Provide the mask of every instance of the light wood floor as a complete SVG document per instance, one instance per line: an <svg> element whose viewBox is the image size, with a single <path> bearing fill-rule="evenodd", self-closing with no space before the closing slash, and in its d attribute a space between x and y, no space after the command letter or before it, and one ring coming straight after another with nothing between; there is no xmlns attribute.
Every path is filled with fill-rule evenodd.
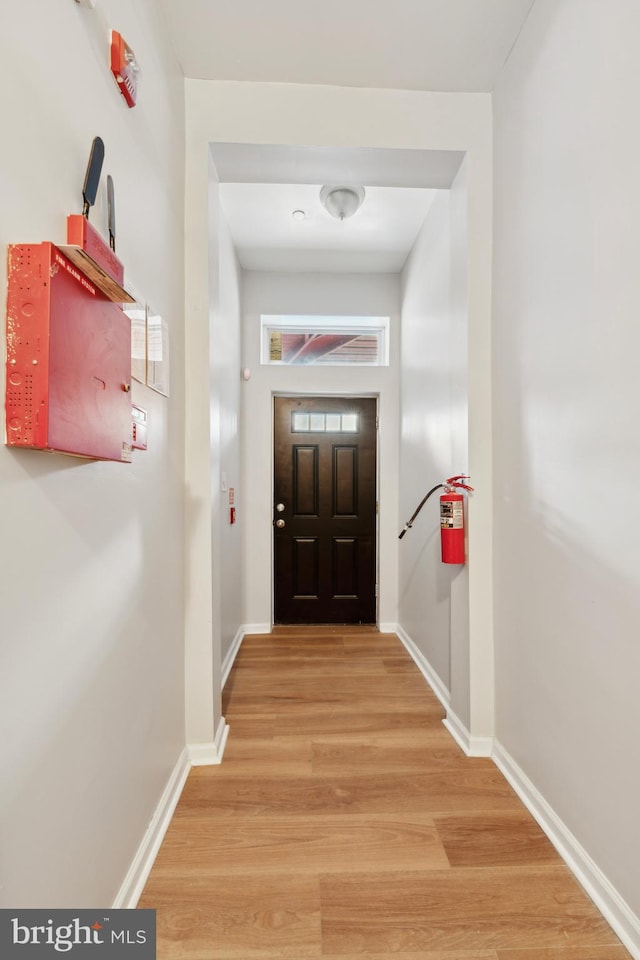
<svg viewBox="0 0 640 960"><path fill-rule="evenodd" d="M356 960L626 960L628 954L490 760L466 758L442 726L443 711L398 639L367 628L277 628L271 636L246 636L226 689L224 711L231 730L222 766L193 769L139 905L158 910L158 960L253 960L257 958Z"/></svg>

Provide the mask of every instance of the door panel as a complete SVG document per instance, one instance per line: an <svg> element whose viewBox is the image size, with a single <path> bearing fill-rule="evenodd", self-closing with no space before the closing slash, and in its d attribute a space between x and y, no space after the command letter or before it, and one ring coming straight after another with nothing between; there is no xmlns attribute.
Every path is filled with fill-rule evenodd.
<svg viewBox="0 0 640 960"><path fill-rule="evenodd" d="M297 537L292 540L293 554L293 570L294 574L293 595L299 599L317 599L319 591L318 539Z"/></svg>
<svg viewBox="0 0 640 960"><path fill-rule="evenodd" d="M317 518L319 511L319 487L318 464L318 447L296 446L293 449L293 511L295 516L299 518Z"/></svg>
<svg viewBox="0 0 640 960"><path fill-rule="evenodd" d="M275 432L275 503L283 509L274 509L275 623L376 623L375 577L376 536L376 400L372 398L300 397L274 399Z"/></svg>
<svg viewBox="0 0 640 960"><path fill-rule="evenodd" d="M358 540L351 538L334 538L333 543L334 582L333 587L334 597L357 599L358 569Z"/></svg>
<svg viewBox="0 0 640 960"><path fill-rule="evenodd" d="M355 517L357 514L358 492L356 484L357 478L358 451L356 447L334 447L333 451L334 459L334 480L333 484L334 496L334 505L333 512L334 516Z"/></svg>

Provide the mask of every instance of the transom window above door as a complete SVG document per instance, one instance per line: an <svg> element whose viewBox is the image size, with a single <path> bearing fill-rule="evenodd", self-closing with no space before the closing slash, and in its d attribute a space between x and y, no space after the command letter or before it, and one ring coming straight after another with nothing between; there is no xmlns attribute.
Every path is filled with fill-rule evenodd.
<svg viewBox="0 0 640 960"><path fill-rule="evenodd" d="M286 365L295 364L354 365L385 366L389 364L388 347L389 317L371 317L279 316L261 315L261 363Z"/></svg>

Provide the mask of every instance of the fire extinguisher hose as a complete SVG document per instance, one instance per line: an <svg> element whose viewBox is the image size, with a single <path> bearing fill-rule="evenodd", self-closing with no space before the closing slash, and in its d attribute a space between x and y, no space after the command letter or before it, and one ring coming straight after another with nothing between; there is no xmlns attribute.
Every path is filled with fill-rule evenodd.
<svg viewBox="0 0 640 960"><path fill-rule="evenodd" d="M474 488L463 482L461 482L470 478L466 475L458 475L449 478L444 482L436 485L427 493L420 503L410 519L406 524L399 535L399 539L403 538L408 530L412 527L415 520L422 509L432 495L439 489L444 488L449 492L454 489L462 489L472 493Z"/></svg>
<svg viewBox="0 0 640 960"><path fill-rule="evenodd" d="M439 483L432 488L424 497L411 517L405 525L399 535L399 539L403 538L408 530L412 527L415 520L424 506L432 495L438 490L444 487L445 483Z"/></svg>

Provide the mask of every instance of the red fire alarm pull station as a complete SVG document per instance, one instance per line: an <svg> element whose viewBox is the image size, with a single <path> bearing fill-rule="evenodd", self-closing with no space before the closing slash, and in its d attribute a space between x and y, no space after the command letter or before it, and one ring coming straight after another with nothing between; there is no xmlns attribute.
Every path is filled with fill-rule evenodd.
<svg viewBox="0 0 640 960"><path fill-rule="evenodd" d="M52 243L10 245L8 259L6 413L6 441L9 446L33 448L91 458L124 461L131 460L130 321L122 309Z"/></svg>
<svg viewBox="0 0 640 960"><path fill-rule="evenodd" d="M138 87L140 76L140 68L133 51L124 40L121 34L116 31L111 31L110 59L111 71L118 85L120 91L128 106L132 108L136 105Z"/></svg>

